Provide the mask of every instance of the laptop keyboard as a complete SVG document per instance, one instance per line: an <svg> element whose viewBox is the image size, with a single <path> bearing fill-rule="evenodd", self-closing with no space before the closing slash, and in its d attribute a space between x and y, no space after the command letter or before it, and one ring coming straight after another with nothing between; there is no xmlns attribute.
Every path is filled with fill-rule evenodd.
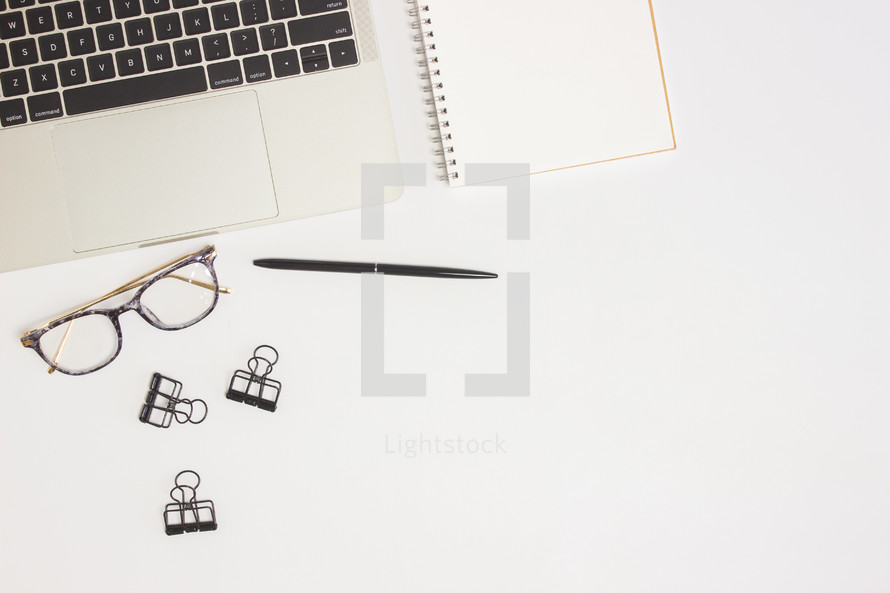
<svg viewBox="0 0 890 593"><path fill-rule="evenodd" d="M271 80L350 66L359 62L346 0L81 0L0 0L0 125L5 128L18 125Z"/></svg>

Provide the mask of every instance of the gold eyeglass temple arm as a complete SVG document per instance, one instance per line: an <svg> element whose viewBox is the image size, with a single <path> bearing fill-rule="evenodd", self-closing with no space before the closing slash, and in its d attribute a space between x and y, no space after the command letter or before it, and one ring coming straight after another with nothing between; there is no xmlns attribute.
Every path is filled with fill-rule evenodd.
<svg viewBox="0 0 890 593"><path fill-rule="evenodd" d="M57 365L61 357L62 352L67 340L73 326L74 321L70 322L64 334L57 351L53 359L53 365ZM54 366L48 366L48 373L52 374L55 370Z"/></svg>

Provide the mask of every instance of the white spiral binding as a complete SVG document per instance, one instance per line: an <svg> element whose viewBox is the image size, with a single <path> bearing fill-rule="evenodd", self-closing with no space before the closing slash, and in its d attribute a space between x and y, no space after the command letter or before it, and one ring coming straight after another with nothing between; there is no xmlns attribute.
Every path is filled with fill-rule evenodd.
<svg viewBox="0 0 890 593"><path fill-rule="evenodd" d="M421 4L416 0L407 0L412 6L407 13L415 19L411 26L416 32L413 39L419 44L416 50L420 57L417 65L422 69L421 76L426 82L423 88L426 98L425 102L431 109L427 114L435 121L428 126L435 134L433 141L437 146L434 153L440 160L438 166L446 172L440 178L449 181L458 179L457 165L452 140L444 85L441 80L441 73L438 67L438 59L433 30L433 24L429 6Z"/></svg>

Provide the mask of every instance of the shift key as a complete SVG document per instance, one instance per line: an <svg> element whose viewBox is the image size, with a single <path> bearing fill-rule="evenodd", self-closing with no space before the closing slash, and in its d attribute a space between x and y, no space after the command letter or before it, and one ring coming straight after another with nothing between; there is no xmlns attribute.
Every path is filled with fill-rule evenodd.
<svg viewBox="0 0 890 593"><path fill-rule="evenodd" d="M332 39L351 36L353 34L348 11L343 11L308 18L293 20L288 23L289 31L292 45L302 45Z"/></svg>

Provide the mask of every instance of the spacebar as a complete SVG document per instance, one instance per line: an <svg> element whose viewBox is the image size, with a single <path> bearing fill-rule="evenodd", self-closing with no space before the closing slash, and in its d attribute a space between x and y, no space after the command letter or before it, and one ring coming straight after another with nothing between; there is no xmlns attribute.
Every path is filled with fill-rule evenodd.
<svg viewBox="0 0 890 593"><path fill-rule="evenodd" d="M203 66L189 68L158 73L140 77L122 79L104 83L65 90L63 94L67 115L74 115L196 93L206 91L208 87Z"/></svg>

